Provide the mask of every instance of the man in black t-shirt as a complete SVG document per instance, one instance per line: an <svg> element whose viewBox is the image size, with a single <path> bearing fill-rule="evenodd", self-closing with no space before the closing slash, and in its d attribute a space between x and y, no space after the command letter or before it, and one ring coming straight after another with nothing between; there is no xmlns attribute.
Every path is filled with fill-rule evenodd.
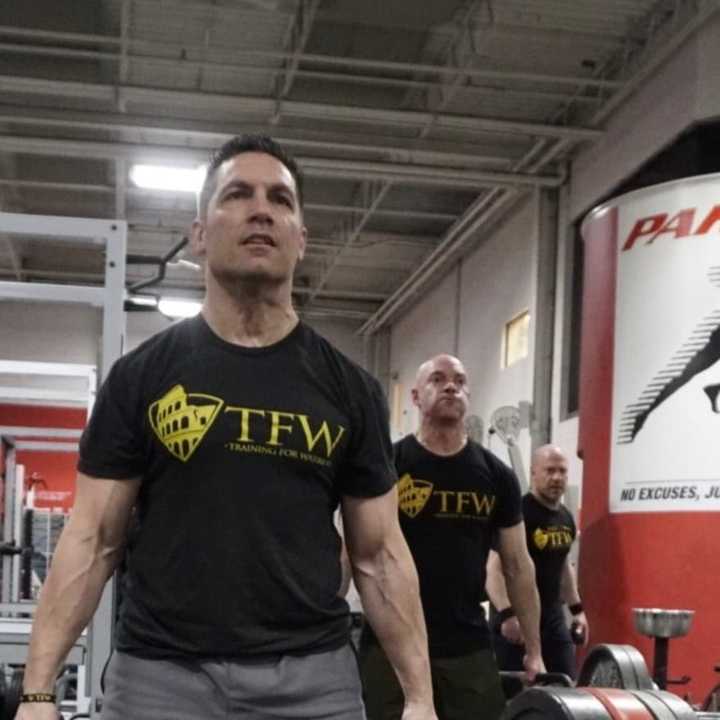
<svg viewBox="0 0 720 720"><path fill-rule="evenodd" d="M347 550L364 608L405 689L404 720L435 720L425 631L415 569L398 524L396 492L385 401L378 382L299 320L291 301L293 270L304 254L307 232L303 224L301 176L293 160L269 137L247 136L229 141L212 157L192 231L192 248L205 262L206 294L201 314L154 336L116 363L102 388L81 441L75 508L59 542L35 617L18 720L55 719L52 689L66 652L93 615L105 583L124 554L129 518L135 508L114 652L106 673L102 720L176 720L313 718L364 720L357 664L349 644L349 606L339 595L341 542L333 522L334 509L341 505Z"/></svg>
<svg viewBox="0 0 720 720"><path fill-rule="evenodd" d="M465 370L458 358L443 354L424 363L418 371L412 398L420 413L420 425L416 434L407 436L395 445L395 464L398 472L399 520L417 567L428 634L435 707L440 720L494 720L501 714L505 702L491 647L489 629L481 605L484 595L486 562L492 539L497 533L500 551L508 571L508 587L528 641L525 665L530 677L543 669L538 636L539 609L533 569L525 543L520 504L520 486L514 473L491 453L467 437L463 423L468 406L469 392ZM402 708L402 691L370 628L362 635L360 658L368 720L397 720Z"/></svg>
<svg viewBox="0 0 720 720"><path fill-rule="evenodd" d="M559 447L545 445L534 452L531 465L531 491L523 497L523 511L527 545L536 568L536 581L541 603L541 633L542 653L548 672L562 672L574 678L576 674L574 644L563 606L567 605L573 618L572 629L577 642L588 643L589 629L578 591L575 575L569 560L569 552L577 533L573 517L561 500L567 486L568 476L568 459ZM487 592L494 606L498 610L493 619L493 640L499 667L504 670L521 670L524 651L522 632L514 613L514 607L507 596L500 558L492 552L488 565Z"/></svg>

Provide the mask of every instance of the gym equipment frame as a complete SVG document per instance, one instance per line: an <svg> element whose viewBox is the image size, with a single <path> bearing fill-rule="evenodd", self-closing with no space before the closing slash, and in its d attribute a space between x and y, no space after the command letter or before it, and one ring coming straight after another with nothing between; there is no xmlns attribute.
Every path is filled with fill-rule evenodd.
<svg viewBox="0 0 720 720"><path fill-rule="evenodd" d="M123 220L34 215L0 212L0 233L46 238L69 243L81 242L104 247L105 255L104 287L1 281L0 286L0 300L23 300L33 302L56 302L88 304L103 309L100 382L106 377L112 365L123 353L125 342L125 315L124 311L127 244L127 223ZM89 710L91 718L99 717L101 692L100 681L103 667L112 649L111 641L115 615L113 582L107 584L94 617L88 628L87 657L87 686L89 693Z"/></svg>

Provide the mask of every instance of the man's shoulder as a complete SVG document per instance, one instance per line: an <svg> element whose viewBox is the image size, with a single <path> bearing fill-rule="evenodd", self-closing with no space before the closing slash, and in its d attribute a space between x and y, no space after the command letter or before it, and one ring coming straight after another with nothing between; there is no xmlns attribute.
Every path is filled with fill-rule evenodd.
<svg viewBox="0 0 720 720"><path fill-rule="evenodd" d="M417 442L413 434L409 433L393 443L393 451L396 457L400 456L418 447L422 447Z"/></svg>
<svg viewBox="0 0 720 720"><path fill-rule="evenodd" d="M509 473L513 474L511 468L506 464L493 452L474 440L468 439L468 451L476 461L485 465L491 474L504 477Z"/></svg>
<svg viewBox="0 0 720 720"><path fill-rule="evenodd" d="M303 323L302 332L300 341L311 355L315 364L321 358L326 367L332 372L337 373L352 385L361 385L379 391L381 386L378 380L369 372L342 351L333 343L308 324Z"/></svg>
<svg viewBox="0 0 720 720"><path fill-rule="evenodd" d="M142 342L132 350L120 357L115 365L116 371L128 370L135 372L145 369L151 369L155 364L159 356L165 354L176 355L182 346L190 344L193 328L197 321L196 317L178 322L167 328L156 333Z"/></svg>
<svg viewBox="0 0 720 720"><path fill-rule="evenodd" d="M559 508L560 512L564 515L566 520L574 526L575 522L573 515L569 508L564 503L560 503L560 507Z"/></svg>

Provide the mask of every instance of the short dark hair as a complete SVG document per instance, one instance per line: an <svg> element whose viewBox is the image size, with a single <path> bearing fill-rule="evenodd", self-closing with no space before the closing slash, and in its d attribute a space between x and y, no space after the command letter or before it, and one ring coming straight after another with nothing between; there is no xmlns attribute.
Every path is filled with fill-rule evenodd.
<svg viewBox="0 0 720 720"><path fill-rule="evenodd" d="M211 154L208 166L207 173L198 197L198 213L202 218L206 214L210 198L217 187L215 182L218 168L226 161L240 154L251 152L263 153L275 157L288 169L295 181L299 206L303 207L303 179L302 174L294 158L269 136L257 134L247 134L231 138Z"/></svg>

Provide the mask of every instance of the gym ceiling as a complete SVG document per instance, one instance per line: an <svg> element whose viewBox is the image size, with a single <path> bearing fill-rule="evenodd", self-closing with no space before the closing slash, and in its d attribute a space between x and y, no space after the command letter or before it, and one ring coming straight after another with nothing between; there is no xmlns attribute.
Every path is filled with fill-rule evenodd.
<svg viewBox="0 0 720 720"><path fill-rule="evenodd" d="M380 329L475 245L534 188L554 188L566 181L569 158L600 136L605 120L702 20L697 2L654 0L73 0L4 0L0 5L0 209L11 212L128 220L128 253L158 258L183 239L194 216L193 194L141 189L128 177L136 162L194 167L205 162L210 149L240 132L267 132L283 142L300 160L306 175L306 223L310 231L310 248L295 277L295 301L306 316L352 319L366 332ZM103 256L81 245L62 249L48 240L4 235L0 236L0 279L27 282L101 284ZM164 295L200 297L202 274L187 262L172 262L158 291ZM128 283L145 279L157 272L153 265L129 265Z"/></svg>

